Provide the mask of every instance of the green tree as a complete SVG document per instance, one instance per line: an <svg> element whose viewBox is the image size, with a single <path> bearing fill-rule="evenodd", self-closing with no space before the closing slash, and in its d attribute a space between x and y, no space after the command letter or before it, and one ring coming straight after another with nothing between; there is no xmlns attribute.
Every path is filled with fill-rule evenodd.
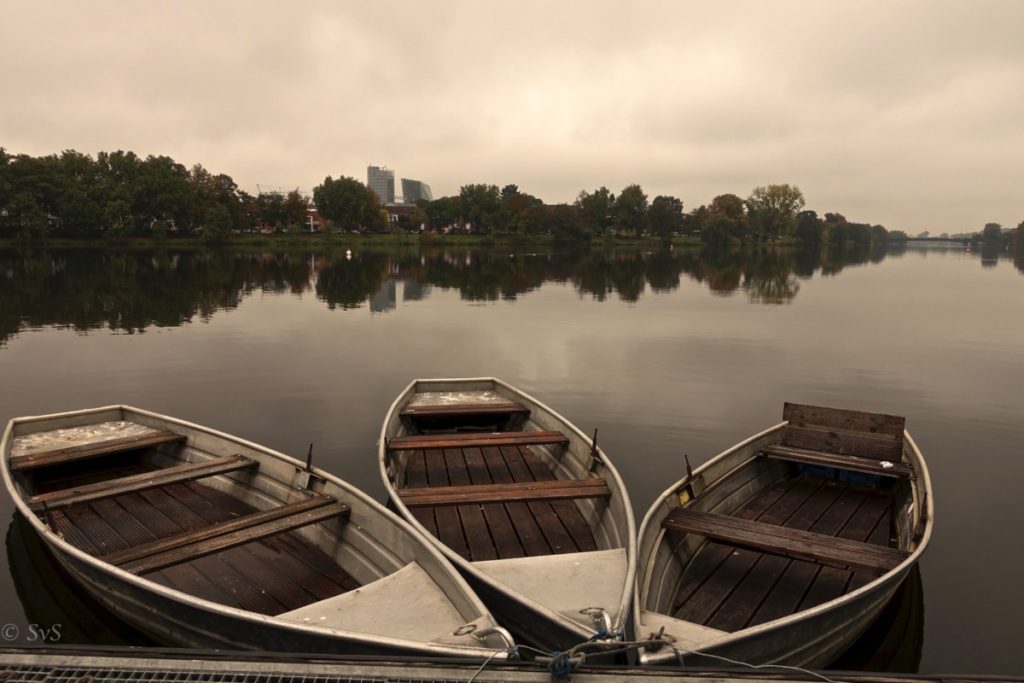
<svg viewBox="0 0 1024 683"><path fill-rule="evenodd" d="M603 186L592 193L581 191L577 198L576 203L579 219L584 230L591 236L599 236L607 234L612 227L614 218L613 211L616 196Z"/></svg>
<svg viewBox="0 0 1024 683"><path fill-rule="evenodd" d="M342 230L356 230L366 217L368 200L373 193L359 181L349 177L340 177L336 180L327 176L322 184L313 189L313 199L318 211L323 217L339 226Z"/></svg>
<svg viewBox="0 0 1024 683"><path fill-rule="evenodd" d="M296 225L301 227L305 222L309 205L309 201L296 189L288 193L282 204L282 208L286 225Z"/></svg>
<svg viewBox="0 0 1024 683"><path fill-rule="evenodd" d="M206 209L203 230L203 240L210 243L220 243L226 240L231 231L234 224L231 215L230 211L226 205L222 204L211 204Z"/></svg>
<svg viewBox="0 0 1024 683"><path fill-rule="evenodd" d="M1002 233L1002 226L997 223L986 223L981 234L981 238L983 242L994 243L1001 241Z"/></svg>
<svg viewBox="0 0 1024 683"><path fill-rule="evenodd" d="M676 197L659 195L651 202L647 218L650 229L664 242L668 243L674 235L681 230L683 218L683 202Z"/></svg>
<svg viewBox="0 0 1024 683"><path fill-rule="evenodd" d="M822 240L823 224L814 210L805 210L800 212L796 216L796 223L795 237L805 244L810 245L815 245L820 244Z"/></svg>
<svg viewBox="0 0 1024 683"><path fill-rule="evenodd" d="M501 207L501 195L497 185L489 184L469 184L461 187L459 194L463 216L471 225L473 231L488 233L498 220Z"/></svg>
<svg viewBox="0 0 1024 683"><path fill-rule="evenodd" d="M646 226L648 203L646 195L639 184L631 184L624 188L617 197L614 204L614 212L619 228L623 229L629 234L636 235L641 233Z"/></svg>
<svg viewBox="0 0 1024 683"><path fill-rule="evenodd" d="M13 196L8 205L6 218L16 237L23 240L40 239L45 238L49 231L49 224L47 214L38 204L34 196L27 192L22 192Z"/></svg>
<svg viewBox="0 0 1024 683"><path fill-rule="evenodd" d="M457 196L439 197L433 201L421 200L420 207L425 211L428 218L428 226L434 230L440 230L451 227L457 227L462 216L461 198Z"/></svg>
<svg viewBox="0 0 1024 683"><path fill-rule="evenodd" d="M756 187L746 201L750 223L755 233L760 240L774 239L791 236L795 233L797 213L803 208L805 199L798 187L785 184Z"/></svg>
<svg viewBox="0 0 1024 683"><path fill-rule="evenodd" d="M590 238L591 234L582 224L579 217L579 211L578 206L563 204L547 207L547 215L546 222L556 241L561 242L577 242L584 241Z"/></svg>

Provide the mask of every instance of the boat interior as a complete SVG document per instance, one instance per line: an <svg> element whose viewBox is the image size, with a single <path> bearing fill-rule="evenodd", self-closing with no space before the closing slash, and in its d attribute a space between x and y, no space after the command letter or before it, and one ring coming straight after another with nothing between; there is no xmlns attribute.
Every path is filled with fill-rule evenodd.
<svg viewBox="0 0 1024 683"><path fill-rule="evenodd" d="M343 523L350 512L349 507L331 496L304 490L293 502L261 510L232 494L231 480L218 475L253 473L261 466L257 460L238 454L198 459L191 454L184 434L123 421L112 421L33 433L15 440L9 460L10 471L30 508L65 541L100 559L168 587L227 606L268 615L281 615L350 591L361 584L335 560L295 530L324 522ZM214 476L220 480L217 486L210 485Z"/></svg>
<svg viewBox="0 0 1024 683"><path fill-rule="evenodd" d="M664 539L644 608L719 632L734 632L805 610L851 592L898 565L908 556L912 539L913 469L904 458L903 418L787 404L785 416L789 423L770 438L751 445L720 465L726 470L685 483L676 491L680 505L672 504L660 523Z"/></svg>
<svg viewBox="0 0 1024 683"><path fill-rule="evenodd" d="M531 418L531 410L520 402L492 391L428 391L414 394L400 410L403 434L390 439L386 448L398 495L422 527L469 562L477 562L595 551L603 548L598 519L611 493L606 481L592 472L574 472L566 455L571 437L556 429L546 429Z"/></svg>

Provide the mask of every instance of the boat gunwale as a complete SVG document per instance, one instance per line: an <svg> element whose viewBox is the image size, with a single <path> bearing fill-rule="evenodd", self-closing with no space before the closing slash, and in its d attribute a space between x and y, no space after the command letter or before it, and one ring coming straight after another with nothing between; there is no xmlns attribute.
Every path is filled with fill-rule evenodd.
<svg viewBox="0 0 1024 683"><path fill-rule="evenodd" d="M397 416L400 421L399 410L415 392L420 383L489 383L499 385L512 394L520 396L555 419L587 445L593 446L592 440L567 418L531 395L495 377L464 377L459 378L418 378L411 381L396 397L385 416L378 441L378 465L382 481L392 502L406 520L434 545L455 565L489 587L548 616L553 621L585 637L593 635L579 623L526 596L511 589L504 583L496 580L440 541L416 520L402 500L388 474L388 427ZM627 624L634 621L631 608L634 600L637 571L638 539L632 506L623 481L614 465L598 445L595 450L605 470L605 476L611 479L609 488L613 496L620 494L625 512L626 559L627 565L623 589L613 629L625 631Z"/></svg>
<svg viewBox="0 0 1024 683"><path fill-rule="evenodd" d="M491 654L496 651L482 643L478 646L412 640L294 622L271 615L264 615L202 598L161 584L106 562L69 543L43 523L29 507L15 485L10 470L8 453L13 444L15 425L117 411L125 419L134 413L204 433L210 436L234 443L303 470L306 464L293 457L243 438L185 420L124 404L113 405L41 415L16 417L9 421L0 440L0 466L5 486L17 509L30 523L51 549L142 589L199 610L217 613L259 625L272 625L277 628L318 636L407 650L425 650L438 654L451 654L457 656ZM417 532L403 519L374 500L367 494L333 474L314 466L309 470L312 474L333 484L383 516L421 545L440 567L447 567L444 556L430 545L422 542ZM457 572L450 572L451 579L478 613L475 618L488 617L491 626L498 627L497 622L486 606Z"/></svg>
<svg viewBox="0 0 1024 683"><path fill-rule="evenodd" d="M707 648L715 648L807 621L855 600L891 581L899 574L907 572L915 564L931 540L934 518L934 507L930 475L922 454L908 430L904 429L905 452L909 452L916 479L909 481L913 491L920 492L924 502L923 509L919 511L922 528L915 547L906 558L893 568L854 590L810 608L776 619L711 638L699 644L697 652ZM660 524L663 515L654 521L666 500L675 495L682 486L708 469L727 459L738 451L776 434L790 424L784 420L733 445L694 469L692 476L684 476L675 482L656 498L644 516L639 529L638 538L640 545L648 533L657 533L648 530L654 524ZM639 631L642 624L642 613L648 611L672 620L674 617L643 608L642 598L646 598L652 578L652 560L661 542L653 538L648 557L638 558L638 564L645 570L636 583L633 615L635 626ZM723 480L738 468L760 456L755 452L708 485ZM917 534L917 528L911 529L912 541ZM661 657L654 656L649 662L661 661ZM685 623L693 623L679 619L675 620ZM651 657L650 652L641 657ZM674 652L670 657L675 660Z"/></svg>

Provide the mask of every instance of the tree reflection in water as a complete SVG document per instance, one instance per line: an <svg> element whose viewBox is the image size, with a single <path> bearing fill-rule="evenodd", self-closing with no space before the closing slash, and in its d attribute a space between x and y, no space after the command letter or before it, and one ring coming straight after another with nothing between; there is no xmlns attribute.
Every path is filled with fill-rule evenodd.
<svg viewBox="0 0 1024 683"><path fill-rule="evenodd" d="M219 250L104 250L0 251L0 344L27 327L56 326L82 331L104 328L125 333L139 333L151 327L179 326L196 318L207 320L218 311L233 309L253 291L297 294L312 292L332 310L368 307L375 312L391 309L384 300L395 295L387 282L402 279L417 299L429 296L432 288L455 290L466 301L513 300L550 282L569 284L581 295L602 301L614 296L625 302L636 302L649 290L655 294L679 289L683 276L706 286L716 295L730 296L741 291L755 304L783 304L793 300L800 292L800 281L819 275L834 276L848 267L902 255L906 247L834 250L823 249L707 250L680 249L646 252L633 249L593 250L531 254L453 249L306 253L249 253ZM1024 246L1005 256L1024 273ZM998 255L982 254L982 265L989 267Z"/></svg>

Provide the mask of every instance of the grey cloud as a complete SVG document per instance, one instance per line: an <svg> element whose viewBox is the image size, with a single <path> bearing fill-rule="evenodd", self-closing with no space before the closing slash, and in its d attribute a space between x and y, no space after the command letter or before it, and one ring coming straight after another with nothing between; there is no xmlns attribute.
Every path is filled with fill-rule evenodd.
<svg viewBox="0 0 1024 683"><path fill-rule="evenodd" d="M790 181L804 190L809 206L903 229L962 230L991 220L1015 225L1023 216L1020 119L1024 118L1024 47L1016 34L1024 19L1024 5L1013 1L955 4L927 2L795 3L736 2L723 8L679 2L460 3L339 3L173 2L25 3L6 8L0 39L7 95L0 107L0 143L10 151L46 155L69 147L88 153L119 148L164 155L231 175L248 191L263 183L310 189L328 174L362 177L369 162L430 182L438 196L469 182L514 183L550 202L571 201L581 189L640 182L650 195L675 194L691 208L725 191L745 195L755 184Z"/></svg>

